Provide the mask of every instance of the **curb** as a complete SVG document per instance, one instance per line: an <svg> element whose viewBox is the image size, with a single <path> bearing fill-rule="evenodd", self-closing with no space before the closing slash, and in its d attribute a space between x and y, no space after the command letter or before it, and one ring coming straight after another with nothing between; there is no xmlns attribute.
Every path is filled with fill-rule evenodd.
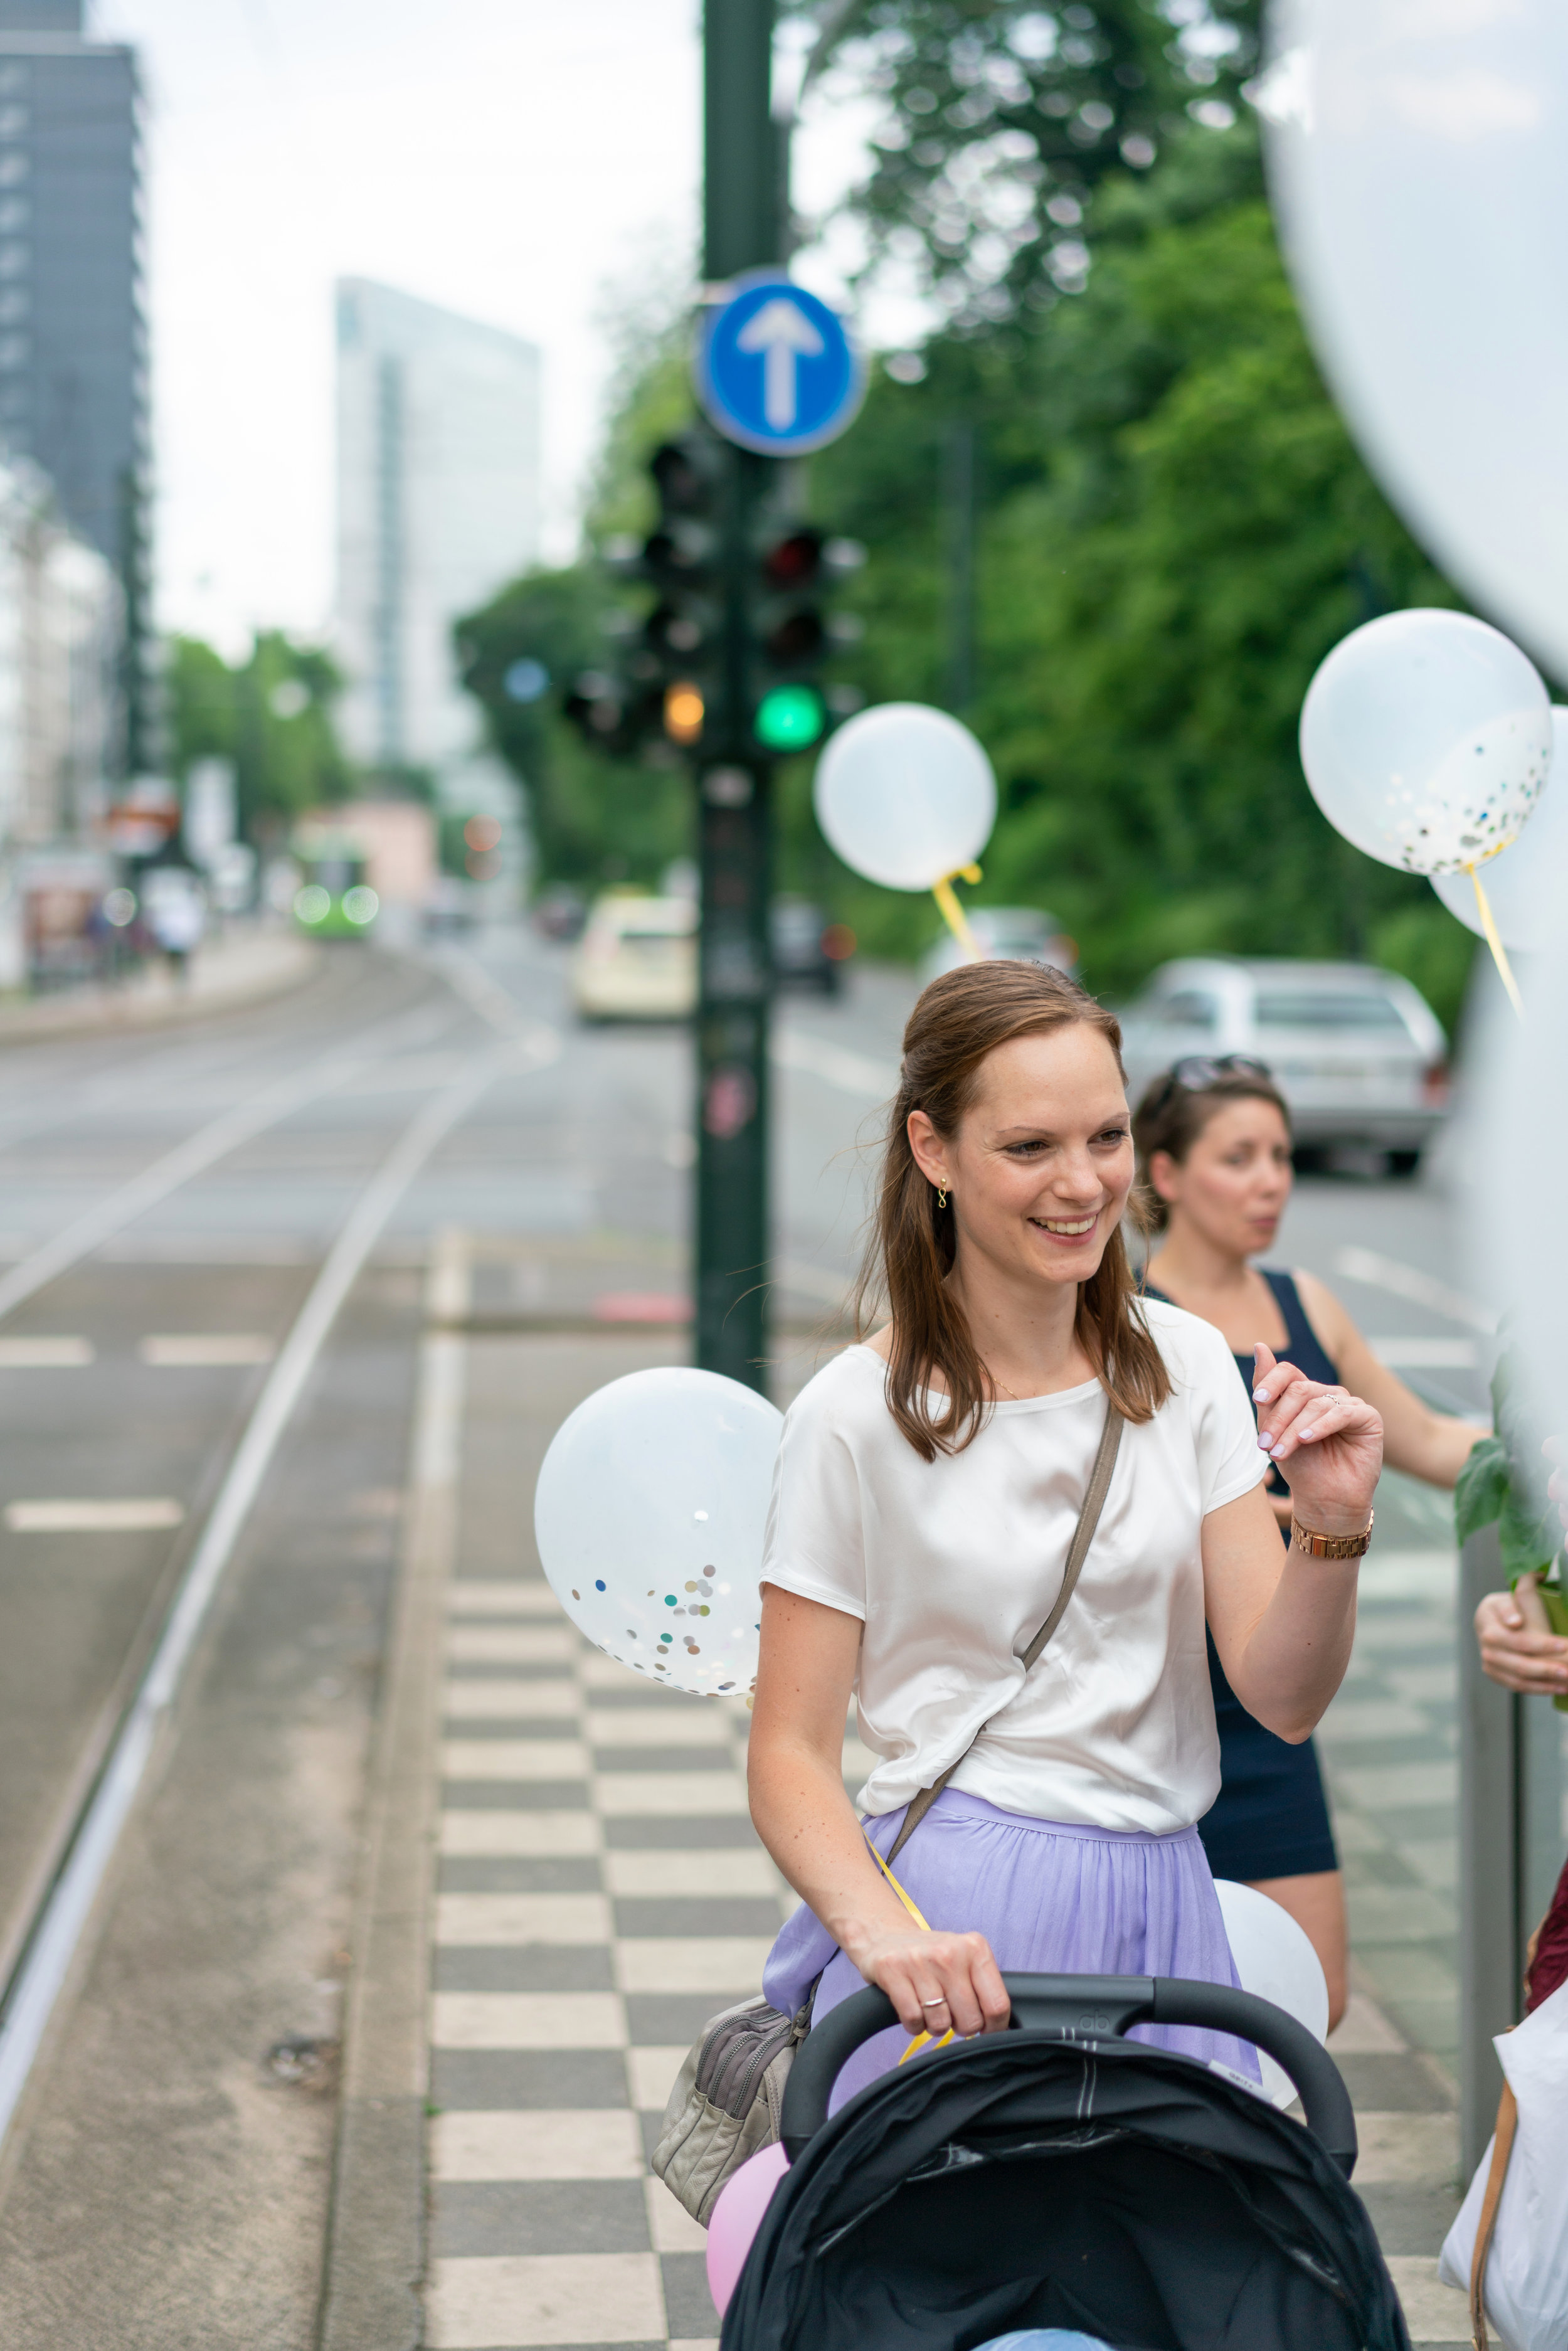
<svg viewBox="0 0 1568 2351"><path fill-rule="evenodd" d="M418 2293L425 2261L426 2026L445 1590L455 1558L466 1345L457 1332L435 1327L422 1341L406 1533L370 1778L361 1878L351 1945L352 1961L344 2031L344 2069L316 2343L319 2351L416 2351L423 2328ZM465 1238L449 1230L439 1236L428 1277L426 1308L432 1325L462 1321L471 1286Z"/></svg>
<svg viewBox="0 0 1568 2351"><path fill-rule="evenodd" d="M0 1047L74 1040L88 1037L123 1034L186 1024L242 1010L298 988L318 973L322 962L321 950L309 940L280 937L276 946L289 951L274 958L271 969L231 987L146 998L135 992L94 987L0 1009Z"/></svg>

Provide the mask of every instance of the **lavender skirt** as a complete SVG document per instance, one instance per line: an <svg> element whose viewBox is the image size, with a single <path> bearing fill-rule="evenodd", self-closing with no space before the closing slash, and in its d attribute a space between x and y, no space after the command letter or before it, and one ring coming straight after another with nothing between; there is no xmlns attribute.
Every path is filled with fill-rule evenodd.
<svg viewBox="0 0 1568 2351"><path fill-rule="evenodd" d="M1178 1977L1239 1987L1211 1876L1196 1827L1161 1836L1045 1821L998 1810L983 1799L949 1788L940 1794L898 1859L897 1878L934 1930L982 1932L1003 1970ZM805 1904L782 1928L763 1970L763 1994L781 2012L794 2014L821 1974L812 2016L819 2020L864 1982ZM1230 2036L1197 2028L1139 2026L1129 2035L1228 2069L1252 2085L1261 2081L1256 2052ZM841 2073L832 2101L833 2109L902 2058L908 2037L894 2026L864 2044ZM902 1808L867 1822L868 1834L885 1855L904 1816Z"/></svg>

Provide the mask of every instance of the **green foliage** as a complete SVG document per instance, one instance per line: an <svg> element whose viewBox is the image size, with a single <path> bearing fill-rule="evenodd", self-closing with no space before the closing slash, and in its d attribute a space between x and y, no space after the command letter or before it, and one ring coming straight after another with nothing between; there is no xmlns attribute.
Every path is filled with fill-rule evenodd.
<svg viewBox="0 0 1568 2351"><path fill-rule="evenodd" d="M1183 135L1187 107L1212 122L1233 119L1239 83L1257 67L1258 0L1221 0L1181 14L1193 19L1178 33L1169 11L1137 0L1103 0L1043 12L1033 0L877 0L852 14L852 39L841 53L840 74L882 103L873 168L855 204L879 253L918 257L925 281L954 321L970 328L1054 308L1061 291L1082 288L1085 222L1094 226L1096 193L1111 175L1148 168Z"/></svg>
<svg viewBox="0 0 1568 2351"><path fill-rule="evenodd" d="M619 589L591 553L569 568L533 570L457 625L456 646L463 681L481 705L495 748L527 787L538 878L591 886L601 881L654 882L669 861L690 851L693 820L689 780L678 761L658 768L599 756L560 716L561 695L578 674L614 665L617 626L648 601ZM612 323L622 355L612 386L610 419L591 488L585 527L592 549L619 536L641 536L652 526L655 502L645 465L657 444L691 422L689 327L684 312L672 317L675 296L657 293L643 311L619 312ZM507 693L507 674L523 658L541 663L551 681L548 694L521 704Z"/></svg>
<svg viewBox="0 0 1568 2351"><path fill-rule="evenodd" d="M937 497L941 438L956 415L977 422L986 460L979 531L978 695L968 716L997 762L1004 809L986 862L985 899L1049 906L1080 941L1091 986L1124 990L1167 956L1203 951L1361 956L1382 946L1454 1011L1469 946L1421 883L1349 850L1319 815L1302 779L1295 739L1301 703L1314 667L1335 642L1376 609L1455 600L1383 501L1322 388L1281 266L1267 211L1251 189L1251 132L1188 137L1148 182L1104 184L1090 284L1030 335L949 338L931 348L925 381L907 387L880 377L857 431L815 462L814 503L872 549L861 602L869 625L858 677L870 695L940 699L943 546Z"/></svg>
<svg viewBox="0 0 1568 2351"><path fill-rule="evenodd" d="M1506 1352L1499 1362L1491 1387L1497 1434L1478 1441L1462 1469L1455 1489L1456 1533L1460 1544L1487 1525L1497 1523L1502 1567L1512 1587L1523 1576L1548 1570L1562 1546L1562 1531L1556 1510L1546 1499L1538 1433L1519 1400L1513 1360Z"/></svg>
<svg viewBox="0 0 1568 2351"><path fill-rule="evenodd" d="M1210 22L1234 26L1235 47L1214 58L1140 0L1057 10L1060 46L1041 55L1043 12L1006 0L875 0L855 16L852 64L903 123L855 203L875 246L919 252L954 324L926 345L922 380L876 368L862 418L810 465L810 512L869 549L870 565L841 598L865 629L833 667L869 698L946 703L962 667L950 453L960 431L977 437L976 688L964 711L995 759L1003 799L979 900L1047 908L1077 937L1091 986L1124 992L1166 957L1188 952L1371 956L1408 976L1452 1026L1475 947L1425 884L1355 853L1319 816L1301 775L1296 740L1301 704L1315 665L1345 632L1383 609L1457 600L1385 505L1320 381L1275 246L1250 120L1214 130L1190 120L1255 64L1251 0L1215 0ZM542 661L558 685L613 658L604 624L630 601L590 560L518 581L459 632L465 670L500 749L530 789L541 878L650 877L690 840L685 778L598 758L560 723L557 702L509 703L504 677L524 654ZM647 525L646 455L689 415L684 318L631 336L590 517L591 542ZM778 779L779 885L825 902L873 952L913 956L941 927L929 898L877 891L836 865L810 817L810 761L797 760ZM991 235L1005 179L1021 230L998 277ZM1074 204L1088 266L1053 262L1051 243ZM1160 150L1153 169L1127 169L1123 146L1146 135ZM1113 123L1095 133L1084 106L1111 107Z"/></svg>
<svg viewBox="0 0 1568 2351"><path fill-rule="evenodd" d="M688 851L691 829L690 787L683 769L636 765L599 756L584 744L560 716L560 692L578 674L604 665L611 652L602 625L615 597L596 565L586 559L573 568L530 572L459 625L456 645L464 681L484 708L492 743L527 788L538 880L583 883L627 879L650 883L671 858ZM525 658L541 663L552 682L547 695L522 704L508 695L506 680L514 664Z"/></svg>
<svg viewBox="0 0 1568 2351"><path fill-rule="evenodd" d="M1484 952L1476 937L1428 892L1427 902L1409 904L1372 923L1367 947L1373 961L1406 977L1422 992L1451 1035L1456 1031L1476 954Z"/></svg>
<svg viewBox="0 0 1568 2351"><path fill-rule="evenodd" d="M302 810L348 797L354 788L354 775L337 737L333 712L342 680L325 652L298 643L280 632L257 632L246 661L231 665L213 647L195 638L175 637L170 644L166 684L174 773L182 782L194 761L206 756L231 758L235 766L241 831L253 840L275 835Z"/></svg>

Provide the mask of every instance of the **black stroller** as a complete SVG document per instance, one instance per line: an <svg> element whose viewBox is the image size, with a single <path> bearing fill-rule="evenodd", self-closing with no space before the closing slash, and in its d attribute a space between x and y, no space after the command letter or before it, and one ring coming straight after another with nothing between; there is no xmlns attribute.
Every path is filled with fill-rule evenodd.
<svg viewBox="0 0 1568 2351"><path fill-rule="evenodd" d="M897 2020L884 1994L870 1989L841 2003L801 2043L783 2098L782 2137L792 2166L773 2196L726 2314L720 2351L967 2351L1019 2328L1075 2328L1122 2351L1409 2351L1405 2320L1365 2211L1347 2183L1357 2152L1353 2112L1337 2067L1305 2030L1274 2005L1244 1992L1191 1981L1009 1974L1013 2031L954 2045L882 2076L828 2119L829 2093L841 2066L858 2045ZM1196 2061L1119 2037L1136 2022L1202 2025L1266 2048L1299 2088L1306 2127Z"/></svg>

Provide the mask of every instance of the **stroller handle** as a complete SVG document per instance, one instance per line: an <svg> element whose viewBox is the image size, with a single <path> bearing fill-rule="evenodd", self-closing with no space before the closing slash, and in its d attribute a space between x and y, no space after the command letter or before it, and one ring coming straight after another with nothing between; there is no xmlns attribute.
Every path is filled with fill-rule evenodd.
<svg viewBox="0 0 1568 2351"><path fill-rule="evenodd" d="M1118 2037L1136 2022L1197 2026L1229 2033L1266 2051L1286 2072L1301 2095L1307 2126L1347 2178L1356 2160L1357 2141L1352 2104L1336 2065L1307 2029L1278 2006L1253 1994L1221 1985L1187 1980L1009 1973L1002 1978L1013 2007L1009 2029L1041 2032L1068 2043ZM870 1987L844 2001L810 2032L797 2052L785 2088L781 2118L782 2147L792 2163L826 2122L831 2088L845 2062L863 2043L897 2022L896 2011L883 1991Z"/></svg>

